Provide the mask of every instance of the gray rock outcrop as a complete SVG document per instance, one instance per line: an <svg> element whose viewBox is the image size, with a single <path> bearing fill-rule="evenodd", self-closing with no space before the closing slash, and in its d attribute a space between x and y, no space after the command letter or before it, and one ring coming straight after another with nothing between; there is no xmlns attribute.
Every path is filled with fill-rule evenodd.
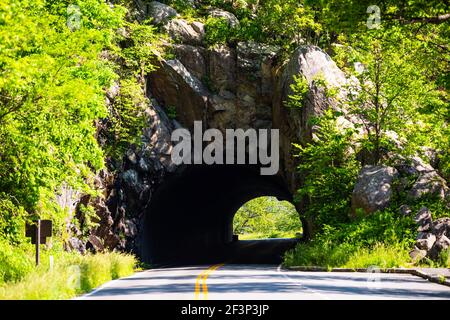
<svg viewBox="0 0 450 320"><path fill-rule="evenodd" d="M416 213L415 221L418 226L418 234L414 249L410 253L411 258L415 261L419 261L426 257L432 260L437 260L443 251L450 249L450 218L440 218L433 221L431 212L427 207L423 207Z"/></svg>
<svg viewBox="0 0 450 320"><path fill-rule="evenodd" d="M177 16L177 11L171 7L160 2L154 1L153 1L148 4L148 13L147 11L148 16L152 18L152 23L155 24L159 24L164 21L170 18Z"/></svg>
<svg viewBox="0 0 450 320"><path fill-rule="evenodd" d="M352 213L355 214L357 209L362 209L367 214L369 214L386 208L390 203L393 193L392 182L398 177L398 173L395 168L384 166L364 166L360 172L352 195Z"/></svg>

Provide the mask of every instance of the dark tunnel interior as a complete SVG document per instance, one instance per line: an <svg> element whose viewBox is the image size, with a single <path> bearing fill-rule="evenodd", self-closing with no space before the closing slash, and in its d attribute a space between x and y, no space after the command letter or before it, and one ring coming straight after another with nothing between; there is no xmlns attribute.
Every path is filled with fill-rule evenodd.
<svg viewBox="0 0 450 320"><path fill-rule="evenodd" d="M171 176L155 193L145 217L141 253L142 260L153 265L194 264L221 262L227 258L225 249L233 240L233 228L232 224L234 215L243 204L252 199L262 196L273 196L280 200L292 201L292 196L278 176L261 176L258 166L236 165L218 165L214 166L192 165L183 168Z"/></svg>

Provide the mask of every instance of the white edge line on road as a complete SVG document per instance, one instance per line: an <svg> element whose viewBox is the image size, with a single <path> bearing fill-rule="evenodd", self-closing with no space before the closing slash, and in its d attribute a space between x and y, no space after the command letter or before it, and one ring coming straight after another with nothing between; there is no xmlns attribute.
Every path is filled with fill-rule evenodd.
<svg viewBox="0 0 450 320"><path fill-rule="evenodd" d="M331 300L327 296L312 289L298 282L297 280L293 279L281 270L282 266L282 264L280 264L277 268L277 272L281 274L284 277L289 280L294 284L302 287L310 291L325 300Z"/></svg>
<svg viewBox="0 0 450 320"><path fill-rule="evenodd" d="M83 300L83 299L91 296L106 288L110 287L113 284L121 280L129 279L139 275L143 273L152 271L157 269L147 269L149 270L145 270L135 273L134 274L127 277L120 278L113 280L107 282L88 293L81 295L73 299L74 300Z"/></svg>

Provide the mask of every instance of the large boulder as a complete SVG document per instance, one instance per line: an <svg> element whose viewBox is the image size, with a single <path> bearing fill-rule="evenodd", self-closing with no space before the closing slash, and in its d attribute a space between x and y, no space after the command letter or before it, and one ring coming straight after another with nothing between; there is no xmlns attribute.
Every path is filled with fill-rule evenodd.
<svg viewBox="0 0 450 320"><path fill-rule="evenodd" d="M171 37L173 39L184 44L197 45L201 45L203 40L204 35L204 31L199 26L199 22L194 23L190 23L183 19L177 19L179 18L170 20L165 24L164 24L163 28Z"/></svg>
<svg viewBox="0 0 450 320"><path fill-rule="evenodd" d="M407 191L407 195L408 199L413 201L421 198L425 196L435 196L441 199L445 199L449 193L449 189L445 180L439 174L435 168L419 156L415 156L410 159L401 158L395 167L403 177L404 183L401 185L402 191ZM408 182L411 180L413 181L412 185Z"/></svg>
<svg viewBox="0 0 450 320"><path fill-rule="evenodd" d="M238 26L239 25L239 21L234 14L231 13L223 10L221 9L213 9L209 11L209 15L212 17L216 18L220 18L224 19L228 22L229 26L233 28Z"/></svg>
<svg viewBox="0 0 450 320"><path fill-rule="evenodd" d="M450 247L450 239L444 235L438 237L430 251L429 250L428 255L431 259L436 260L438 259L441 253L442 252L449 249Z"/></svg>
<svg viewBox="0 0 450 320"><path fill-rule="evenodd" d="M225 46L217 46L208 50L198 46L182 44L174 45L173 50L178 59L162 61L160 68L149 76L152 95L165 107L172 106L177 106L177 119L183 126L190 128L194 121L208 119L208 127L216 128L223 131L227 128L255 128L259 129L272 127L272 70L271 60L276 54L276 48L251 42L242 42L235 49Z"/></svg>
<svg viewBox="0 0 450 320"><path fill-rule="evenodd" d="M416 240L416 247L422 250L424 250L429 251L433 246L436 240L437 239L435 235L431 233L426 233L422 239L420 239Z"/></svg>
<svg viewBox="0 0 450 320"><path fill-rule="evenodd" d="M158 24L172 17L178 16L177 15L177 11L173 8L169 6L162 3L155 1L153 1L148 4L148 14L152 19L151 23L156 24Z"/></svg>
<svg viewBox="0 0 450 320"><path fill-rule="evenodd" d="M271 70L274 75L270 88L273 92L272 110L273 116L273 127L280 129L280 156L282 159L282 165L287 174L285 178L288 182L289 188L294 192L299 186L300 177L295 174L298 163L292 158L293 151L293 143L305 144L312 141L314 129L310 119L321 115L329 107L336 109L338 105L335 99L328 97L324 89L314 84L320 76L329 86L338 88L339 95L345 95L345 88L348 82L343 71L339 69L334 61L323 50L316 46L305 45L298 48L291 56L287 63L280 67L276 67ZM295 110L286 106L286 102L292 93L291 85L294 83L294 76L302 76L307 82L310 88L302 107ZM299 208L301 211L301 204Z"/></svg>
<svg viewBox="0 0 450 320"><path fill-rule="evenodd" d="M369 214L385 208L389 205L393 194L392 187L393 180L397 178L398 174L397 170L394 168L386 166L366 166L361 169L352 194L352 215L356 214L356 209L362 209L367 214Z"/></svg>

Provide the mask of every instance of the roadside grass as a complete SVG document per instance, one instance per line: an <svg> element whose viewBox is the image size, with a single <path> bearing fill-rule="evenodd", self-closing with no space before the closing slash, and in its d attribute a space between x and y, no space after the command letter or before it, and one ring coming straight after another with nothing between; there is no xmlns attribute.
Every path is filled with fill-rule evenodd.
<svg viewBox="0 0 450 320"><path fill-rule="evenodd" d="M373 266L381 268L402 267L411 266L411 261L408 249L399 243L391 244L377 243L370 247L362 247L348 243L334 244L326 244L318 242L316 243L298 244L293 250L286 252L283 264L286 266L317 266L331 268L367 268Z"/></svg>
<svg viewBox="0 0 450 320"><path fill-rule="evenodd" d="M375 266L380 268L403 267L410 267L414 265L408 253L415 244L416 226L412 218L403 216L392 210L387 209L368 216L360 216L349 222L332 225L324 225L320 232L309 242L299 244L285 254L283 262L285 266L314 266L330 268L364 268Z"/></svg>
<svg viewBox="0 0 450 320"><path fill-rule="evenodd" d="M54 300L69 299L90 291L108 281L130 275L137 270L137 259L132 255L113 252L81 255L82 254L59 251L54 252L48 251L43 252L41 265L36 268L33 264L33 256L22 248L9 248L11 254L7 256L0 254L0 300L34 300L49 299ZM14 272L5 272L5 266L11 266ZM54 256L54 262L51 268L49 255ZM2 249L8 247L3 244Z"/></svg>

